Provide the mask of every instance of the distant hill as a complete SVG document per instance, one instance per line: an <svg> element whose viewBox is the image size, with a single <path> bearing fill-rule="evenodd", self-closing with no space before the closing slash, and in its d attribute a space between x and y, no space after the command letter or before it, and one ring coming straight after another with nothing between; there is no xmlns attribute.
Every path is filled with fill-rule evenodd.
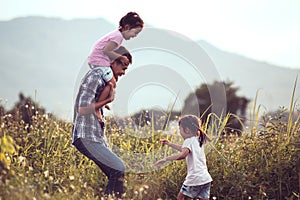
<svg viewBox="0 0 300 200"><path fill-rule="evenodd" d="M222 51L203 41L201 41L202 47L207 50L208 54L211 56L224 80L229 79L234 81L235 85L240 87L239 93L253 100L258 89L259 90L258 103L262 104L271 110L277 109L281 106L289 106L296 77L300 75L300 69L296 69L281 67L264 62L251 59L235 54ZM296 91L296 96L299 97L300 93L300 83L299 76Z"/></svg>
<svg viewBox="0 0 300 200"><path fill-rule="evenodd" d="M72 105L75 80L81 66L87 57L94 42L102 35L114 29L113 25L106 21L101 19L92 20L78 19L69 21L52 18L30 17L20 18L5 22L0 22L0 68L1 80L0 78L1 89L0 98L8 99L8 107L12 106L17 98L20 91L23 91L25 95L29 95L35 98L36 91L36 100L46 107L48 111L65 115L70 115L72 111Z"/></svg>
<svg viewBox="0 0 300 200"><path fill-rule="evenodd" d="M117 26L103 19L84 19L64 20L56 18L30 17L20 18L9 21L4 21L0 22L0 72L1 76L0 83L0 98L4 99L8 99L8 102L2 101L1 104L11 107L18 97L18 93L22 91L26 95L30 95L35 99L49 111L64 117L70 118L72 111L74 91L74 87L81 67L85 61L95 41L105 34L115 29ZM253 99L257 90L261 89L259 98L259 102L265 105L268 109L272 110L276 109L280 106L288 106L290 99L295 79L300 70L280 67L251 59L238 55L222 51L204 41L198 41L199 45L204 48L207 53L212 59L222 79L233 81L240 89L239 94L251 99ZM144 100L144 106L147 107L149 98L145 96ZM194 81L193 86L200 85L202 81ZM297 96L299 96L299 89L300 85L298 80L298 85ZM155 91L149 92L154 96L156 95ZM160 63L160 59L156 59L156 63ZM182 94L187 96L187 92ZM156 41L161 38L155 38Z"/></svg>

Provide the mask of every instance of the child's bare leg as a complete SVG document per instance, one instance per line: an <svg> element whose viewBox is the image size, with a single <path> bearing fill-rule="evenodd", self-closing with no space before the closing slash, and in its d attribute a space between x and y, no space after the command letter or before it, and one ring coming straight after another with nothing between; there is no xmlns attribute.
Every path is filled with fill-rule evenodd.
<svg viewBox="0 0 300 200"><path fill-rule="evenodd" d="M116 85L116 81L114 77L109 81L108 81L106 85L100 95L97 101L98 102L104 101L104 100L108 98L110 93L111 87L112 85L115 89ZM103 118L101 113L98 109L95 113L99 120L100 121L102 122L103 120ZM106 105L104 106L108 109L110 109L108 105Z"/></svg>
<svg viewBox="0 0 300 200"><path fill-rule="evenodd" d="M105 101L103 100L107 99L110 91L110 85L107 84L104 88L97 101L98 102ZM103 118L101 113L100 110L96 110L95 113L97 117L100 122L103 122Z"/></svg>
<svg viewBox="0 0 300 200"><path fill-rule="evenodd" d="M103 118L100 110L96 110L95 113L96 116L100 122L103 122Z"/></svg>
<svg viewBox="0 0 300 200"><path fill-rule="evenodd" d="M177 200L185 200L189 198L183 194L184 193L179 192L177 198Z"/></svg>
<svg viewBox="0 0 300 200"><path fill-rule="evenodd" d="M109 81L107 82L111 84L113 88L116 88L116 80L113 76L112 79Z"/></svg>

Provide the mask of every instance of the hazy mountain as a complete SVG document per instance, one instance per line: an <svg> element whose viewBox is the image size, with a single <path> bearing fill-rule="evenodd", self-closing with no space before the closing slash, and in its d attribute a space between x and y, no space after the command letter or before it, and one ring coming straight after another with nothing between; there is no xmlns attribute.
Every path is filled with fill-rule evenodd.
<svg viewBox="0 0 300 200"><path fill-rule="evenodd" d="M47 108L48 112L53 112L65 115L71 114L75 80L81 66L87 57L94 42L101 36L114 28L110 23L102 19L92 20L79 19L68 21L52 18L31 17L19 18L5 22L0 22L0 59L1 89L0 98L8 99L8 108L17 100L18 94L21 90L26 95L30 95Z"/></svg>
<svg viewBox="0 0 300 200"><path fill-rule="evenodd" d="M35 99L49 111L64 117L69 117L72 112L72 108L75 83L81 67L85 61L95 41L103 35L116 28L114 25L102 19L86 19L64 20L53 18L31 17L19 18L9 21L4 21L0 22L0 69L1 79L0 98L4 99L0 103L6 105L9 109L17 99L18 93L22 91L25 95L29 95ZM204 48L207 53L212 59L220 76L224 80L234 81L235 85L240 87L240 95L253 99L257 90L261 89L259 99L259 103L263 104L269 109L275 109L281 106L288 106L290 100L295 79L300 70L280 67L246 58L242 56L222 51L203 41L198 41L199 45ZM144 97L143 101L146 108L148 104L149 98ZM201 81L193 81L193 85L200 85ZM152 98L161 98L153 92ZM298 81L297 97L299 95L299 89L300 85ZM155 59L156 63L160 63L160 59ZM162 62L168 58L162 57ZM155 40L161 39L155 36ZM145 60L150 58L145 56ZM8 98L8 102L4 101Z"/></svg>
<svg viewBox="0 0 300 200"><path fill-rule="evenodd" d="M240 87L240 93L253 100L254 100L257 91L259 90L258 103L262 104L271 110L277 109L281 106L289 107L296 78L300 75L300 69L295 69L276 66L268 63L247 58L243 56L222 51L207 43L202 40L201 44L207 51L215 63L217 68L224 80L229 79L234 81L235 85ZM300 83L298 79L297 83L296 96L299 97L300 93Z"/></svg>

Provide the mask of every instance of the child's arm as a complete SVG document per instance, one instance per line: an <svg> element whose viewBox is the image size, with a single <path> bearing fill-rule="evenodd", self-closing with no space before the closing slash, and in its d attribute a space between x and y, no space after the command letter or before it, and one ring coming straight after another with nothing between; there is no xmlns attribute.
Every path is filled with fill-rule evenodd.
<svg viewBox="0 0 300 200"><path fill-rule="evenodd" d="M178 154L172 155L158 161L154 164L155 167L159 167L165 163L165 162L169 161L178 160L185 159L186 157L190 152L191 151L187 148L183 148L182 152Z"/></svg>
<svg viewBox="0 0 300 200"><path fill-rule="evenodd" d="M179 151L182 151L181 145L175 144L176 143L171 143L171 142L165 139L163 139L159 141L164 145L167 145Z"/></svg>
<svg viewBox="0 0 300 200"><path fill-rule="evenodd" d="M120 58L122 63L129 63L129 61L127 57L125 56L123 56L115 52L114 50L117 46L117 44L115 42L109 41L103 49L103 53L108 56L111 60L112 61L113 61L118 58Z"/></svg>

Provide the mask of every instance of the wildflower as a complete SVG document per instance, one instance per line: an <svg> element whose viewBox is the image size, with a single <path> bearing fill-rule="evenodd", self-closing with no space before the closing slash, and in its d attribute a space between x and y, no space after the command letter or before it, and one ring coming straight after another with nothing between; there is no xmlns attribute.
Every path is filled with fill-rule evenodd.
<svg viewBox="0 0 300 200"><path fill-rule="evenodd" d="M139 191L141 194L144 190L144 188L142 186L140 189L139 187Z"/></svg>
<svg viewBox="0 0 300 200"><path fill-rule="evenodd" d="M75 190L75 186L71 184L70 187L71 189Z"/></svg>
<svg viewBox="0 0 300 200"><path fill-rule="evenodd" d="M43 195L46 199L50 199L51 197L48 193L44 193Z"/></svg>
<svg viewBox="0 0 300 200"><path fill-rule="evenodd" d="M46 178L49 176L49 171L47 170L43 172L45 173L44 174Z"/></svg>
<svg viewBox="0 0 300 200"><path fill-rule="evenodd" d="M26 164L26 159L25 161L26 158L22 156L19 156L18 158L20 165L23 165L23 168Z"/></svg>

